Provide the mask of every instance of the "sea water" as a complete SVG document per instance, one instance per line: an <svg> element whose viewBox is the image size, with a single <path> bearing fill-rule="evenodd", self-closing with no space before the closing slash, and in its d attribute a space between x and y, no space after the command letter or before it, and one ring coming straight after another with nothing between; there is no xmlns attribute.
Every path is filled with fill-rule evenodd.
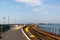
<svg viewBox="0 0 60 40"><path fill-rule="evenodd" d="M50 32L57 35L60 35L60 24L53 24L47 25L49 24L45 25L39 25L39 29L44 30L48 32Z"/></svg>

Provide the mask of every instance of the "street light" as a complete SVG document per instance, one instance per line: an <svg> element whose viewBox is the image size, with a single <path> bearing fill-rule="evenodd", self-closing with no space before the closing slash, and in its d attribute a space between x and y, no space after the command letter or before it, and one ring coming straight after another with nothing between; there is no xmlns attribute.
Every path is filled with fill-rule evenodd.
<svg viewBox="0 0 60 40"><path fill-rule="evenodd" d="M16 23L16 18L15 20L15 25Z"/></svg>
<svg viewBox="0 0 60 40"><path fill-rule="evenodd" d="M5 17L3 17L4 23L5 25Z"/></svg>
<svg viewBox="0 0 60 40"><path fill-rule="evenodd" d="M8 18L8 25L9 23L10 19L9 21L9 15Z"/></svg>

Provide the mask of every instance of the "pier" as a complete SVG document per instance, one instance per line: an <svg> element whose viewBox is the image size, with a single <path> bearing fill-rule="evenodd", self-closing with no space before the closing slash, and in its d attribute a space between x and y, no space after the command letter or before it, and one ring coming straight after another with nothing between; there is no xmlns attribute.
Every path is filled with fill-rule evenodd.
<svg viewBox="0 0 60 40"><path fill-rule="evenodd" d="M0 40L60 40L60 36L53 34L49 32L47 32L43 30L37 28L38 25L34 24L24 25L19 25L13 24L15 25L11 25L10 30L7 31L1 34L2 39L1 37Z"/></svg>
<svg viewBox="0 0 60 40"><path fill-rule="evenodd" d="M22 30L21 26L16 26L18 27L15 26L13 27L11 27L11 29L1 34L1 38L2 37L0 40L28 40L23 33Z"/></svg>

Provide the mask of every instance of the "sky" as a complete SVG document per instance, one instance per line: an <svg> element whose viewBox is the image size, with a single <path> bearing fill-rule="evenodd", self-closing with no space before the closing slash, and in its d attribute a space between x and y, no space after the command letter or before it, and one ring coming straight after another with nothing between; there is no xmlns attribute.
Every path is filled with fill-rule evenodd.
<svg viewBox="0 0 60 40"><path fill-rule="evenodd" d="M7 25L8 21L10 23L60 23L60 0L0 0L0 24L3 24L4 22L4 16L5 18L5 22Z"/></svg>

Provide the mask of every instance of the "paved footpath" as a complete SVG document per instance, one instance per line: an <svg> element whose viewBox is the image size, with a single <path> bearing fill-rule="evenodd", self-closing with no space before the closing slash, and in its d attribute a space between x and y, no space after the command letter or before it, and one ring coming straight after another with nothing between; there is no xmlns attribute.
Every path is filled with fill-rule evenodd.
<svg viewBox="0 0 60 40"><path fill-rule="evenodd" d="M27 40L27 39L22 32L20 27L17 27L13 28L6 32L2 34L3 39L2 37L0 40Z"/></svg>

